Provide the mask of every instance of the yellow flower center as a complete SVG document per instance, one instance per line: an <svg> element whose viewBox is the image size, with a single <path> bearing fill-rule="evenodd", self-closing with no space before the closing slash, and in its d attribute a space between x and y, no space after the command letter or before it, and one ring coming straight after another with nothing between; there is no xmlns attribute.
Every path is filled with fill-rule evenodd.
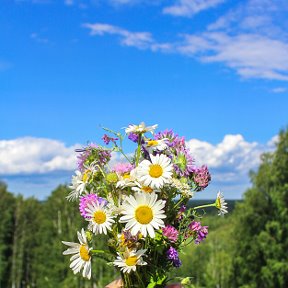
<svg viewBox="0 0 288 288"><path fill-rule="evenodd" d="M153 192L153 189L148 186L143 186L141 189L142 191L146 193L150 193Z"/></svg>
<svg viewBox="0 0 288 288"><path fill-rule="evenodd" d="M152 221L153 217L153 212L151 208L143 205L138 207L135 212L135 217L137 221L141 224L148 224Z"/></svg>
<svg viewBox="0 0 288 288"><path fill-rule="evenodd" d="M129 173L127 173L123 175L123 178L126 179L130 179L131 178Z"/></svg>
<svg viewBox="0 0 288 288"><path fill-rule="evenodd" d="M151 166L150 164L149 175L154 178L159 178L161 175L162 177L163 171L162 167L158 164L152 164Z"/></svg>
<svg viewBox="0 0 288 288"><path fill-rule="evenodd" d="M82 181L85 183L86 183L89 177L90 171L91 170L86 170L83 175L82 177Z"/></svg>
<svg viewBox="0 0 288 288"><path fill-rule="evenodd" d="M94 213L94 217L93 215L94 222L96 222L98 224L103 224L106 220L106 214L102 211L97 211L95 212Z"/></svg>
<svg viewBox="0 0 288 288"><path fill-rule="evenodd" d="M216 203L216 208L219 209L221 209L221 202L219 197L218 199L217 197L216 201L215 205Z"/></svg>
<svg viewBox="0 0 288 288"><path fill-rule="evenodd" d="M130 256L132 257L128 257L125 261L125 262L127 266L135 266L138 260L136 256Z"/></svg>
<svg viewBox="0 0 288 288"><path fill-rule="evenodd" d="M151 140L147 142L147 146L151 147L152 146L157 146L158 145L158 141L156 140Z"/></svg>
<svg viewBox="0 0 288 288"><path fill-rule="evenodd" d="M89 252L85 244L84 246L83 243L80 247L80 251L79 252L81 259L83 259L85 261L89 261L91 257L89 254Z"/></svg>

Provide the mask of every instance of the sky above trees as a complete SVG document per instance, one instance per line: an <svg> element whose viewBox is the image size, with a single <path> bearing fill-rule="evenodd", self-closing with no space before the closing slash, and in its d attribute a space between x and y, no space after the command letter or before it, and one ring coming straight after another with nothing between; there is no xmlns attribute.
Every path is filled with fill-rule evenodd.
<svg viewBox="0 0 288 288"><path fill-rule="evenodd" d="M287 0L253 0L239 1L217 0L175 0L171 1L111 0L105 1L57 0L16 0L0 3L0 33L1 39L0 64L0 176L8 185L9 190L44 199L59 183L68 183L76 165L74 149L85 145L87 141L100 142L102 134L101 125L117 130L131 123L159 124L158 131L168 128L185 137L199 164L207 163L212 173L212 184L206 193L199 194L196 198L212 198L220 188L228 199L239 198L249 185L248 172L258 167L260 154L274 149L273 142L280 129L287 126L288 88L288 37ZM133 151L133 145L126 144L127 151Z"/></svg>

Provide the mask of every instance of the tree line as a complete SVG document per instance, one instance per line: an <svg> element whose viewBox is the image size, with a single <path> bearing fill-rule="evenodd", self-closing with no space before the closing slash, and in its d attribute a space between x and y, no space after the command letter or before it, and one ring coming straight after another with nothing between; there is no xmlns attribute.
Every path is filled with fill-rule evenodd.
<svg viewBox="0 0 288 288"><path fill-rule="evenodd" d="M288 152L288 130L280 131L277 149L272 153L266 153L262 155L261 164L257 172L250 172L252 187L245 192L243 201L237 203L232 213L227 217L203 217L203 225L209 225L209 234L206 240L199 245L190 245L185 251L181 258L183 265L170 276L173 277L191 277L191 287L203 287L282 288L288 287ZM5 184L0 182L0 288L28 288L32 287L47 288L53 287L70 288L103 287L117 276L113 267L106 264L102 258L93 258L93 275L91 281L87 281L80 276L73 274L69 267L69 257L65 257L61 254L65 248L61 241L77 241L76 231L87 225L79 213L78 203L68 202L65 198L69 189L65 186L60 186L54 190L48 199L41 202L34 198L25 198L9 193ZM99 236L98 248L104 248L106 240Z"/></svg>

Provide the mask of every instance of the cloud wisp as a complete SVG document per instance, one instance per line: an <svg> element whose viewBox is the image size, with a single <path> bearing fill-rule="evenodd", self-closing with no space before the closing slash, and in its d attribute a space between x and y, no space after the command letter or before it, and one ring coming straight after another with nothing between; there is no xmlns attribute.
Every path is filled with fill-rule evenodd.
<svg viewBox="0 0 288 288"><path fill-rule="evenodd" d="M81 26L90 30L90 35L95 36L95 35L102 36L107 34L114 35L118 36L120 40L120 44L124 46L134 47L142 50L146 50L148 49L154 51L171 51L172 47L169 43L157 43L150 32L133 32L113 25L102 23L86 23Z"/></svg>
<svg viewBox="0 0 288 288"><path fill-rule="evenodd" d="M169 14L175 16L182 16L189 17L201 12L215 7L225 2L227 0L177 0L176 3L171 6L166 7L162 10L164 14Z"/></svg>

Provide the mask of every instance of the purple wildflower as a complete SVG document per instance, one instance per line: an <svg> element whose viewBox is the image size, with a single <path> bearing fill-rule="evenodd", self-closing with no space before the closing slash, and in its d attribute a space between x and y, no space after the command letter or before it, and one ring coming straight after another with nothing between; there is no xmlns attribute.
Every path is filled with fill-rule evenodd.
<svg viewBox="0 0 288 288"><path fill-rule="evenodd" d="M82 152L76 157L78 158L77 165L79 170L82 171L85 169L85 164L88 165L94 162L99 165L103 165L107 164L111 157L111 152L100 147L93 143L91 143L86 147L80 150ZM93 153L93 157L91 157L92 155Z"/></svg>
<svg viewBox="0 0 288 288"><path fill-rule="evenodd" d="M93 143L90 143L88 146L80 150L78 150L82 152L78 155L77 156L77 165L79 170L82 171L83 171L84 167L84 164L86 160L90 155L92 151L92 149L97 147L97 145ZM77 149L76 152L78 152Z"/></svg>
<svg viewBox="0 0 288 288"><path fill-rule="evenodd" d="M118 141L118 138L114 138L109 136L106 134L104 134L102 138L102 139L107 146L110 142L110 141L115 142L117 139Z"/></svg>
<svg viewBox="0 0 288 288"><path fill-rule="evenodd" d="M130 173L130 171L135 167L132 164L128 163L119 163L115 164L112 170L113 171L121 175L123 175L129 173Z"/></svg>
<svg viewBox="0 0 288 288"><path fill-rule="evenodd" d="M85 218L89 218L86 211L87 205L90 204L98 202L100 204L104 202L106 206L107 202L105 199L104 199L100 197L96 194L90 194L80 197L79 209L80 211L81 216L83 216Z"/></svg>
<svg viewBox="0 0 288 288"><path fill-rule="evenodd" d="M176 219L179 221L181 221L183 217L183 215L186 209L186 206L183 204L182 204L177 214Z"/></svg>
<svg viewBox="0 0 288 288"><path fill-rule="evenodd" d="M198 232L198 236L196 240L195 241L196 244L200 244L200 242L201 242L207 237L208 233L208 226L202 226L200 230Z"/></svg>
<svg viewBox="0 0 288 288"><path fill-rule="evenodd" d="M179 255L176 249L171 246L167 251L166 253L167 259L171 261L173 265L173 266L177 268L181 266L182 263L181 262L179 258Z"/></svg>
<svg viewBox="0 0 288 288"><path fill-rule="evenodd" d="M195 171L194 159L190 153L188 148L184 148L182 151L179 151L176 156L174 162L174 166L173 164L176 173L181 177L188 176Z"/></svg>
<svg viewBox="0 0 288 288"><path fill-rule="evenodd" d="M206 165L202 165L204 166L198 167L196 168L194 172L194 181L195 183L198 187L198 191L200 191L207 187L208 186L210 181L211 181L211 176L208 169Z"/></svg>
<svg viewBox="0 0 288 288"><path fill-rule="evenodd" d="M208 226L202 226L200 222L194 221L188 225L188 229L193 233L193 231L195 236L196 234L195 244L199 244L201 242L207 237L208 233Z"/></svg>
<svg viewBox="0 0 288 288"><path fill-rule="evenodd" d="M138 137L140 137L135 133L131 132L133 133L129 133L128 138L130 140L134 142L135 143L139 142L138 141Z"/></svg>
<svg viewBox="0 0 288 288"><path fill-rule="evenodd" d="M189 149L186 146L184 137L180 137L171 130L165 130L165 131L157 133L154 138L158 140L161 139L167 139L166 143L174 155L174 165L173 165L176 173L181 177L186 176L190 176L190 174L194 172L195 169L194 160L190 153Z"/></svg>
<svg viewBox="0 0 288 288"><path fill-rule="evenodd" d="M171 242L176 242L178 238L178 235L179 233L177 229L170 225L168 225L163 228L162 229L163 235L168 238Z"/></svg>

